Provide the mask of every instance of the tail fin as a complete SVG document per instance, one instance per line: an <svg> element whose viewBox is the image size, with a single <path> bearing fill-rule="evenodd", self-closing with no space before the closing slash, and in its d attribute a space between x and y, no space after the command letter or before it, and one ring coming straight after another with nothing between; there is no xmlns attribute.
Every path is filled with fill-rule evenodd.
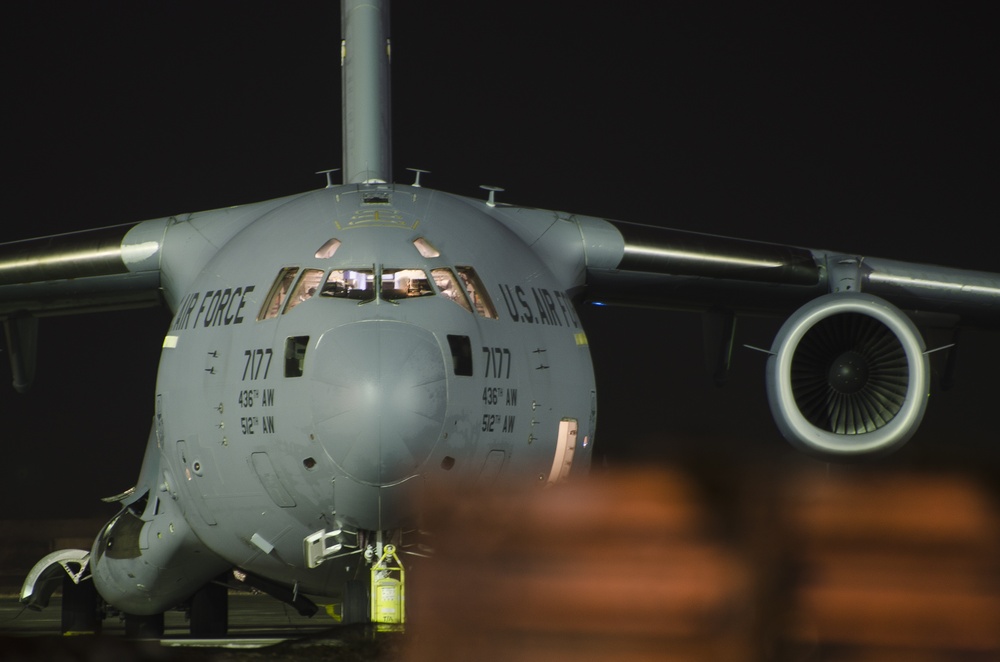
<svg viewBox="0 0 1000 662"><path fill-rule="evenodd" d="M388 0L342 0L342 41L341 48L343 123L343 163L344 183L387 182L392 180L391 151L390 55Z"/></svg>

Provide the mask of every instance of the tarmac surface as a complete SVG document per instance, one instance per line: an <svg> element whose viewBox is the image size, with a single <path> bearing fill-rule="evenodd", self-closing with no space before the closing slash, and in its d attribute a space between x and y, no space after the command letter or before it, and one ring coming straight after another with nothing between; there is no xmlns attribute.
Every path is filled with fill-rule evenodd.
<svg viewBox="0 0 1000 662"><path fill-rule="evenodd" d="M752 662L994 662L1000 659L1000 509L995 472L907 471L827 467L821 470L720 473L658 468L595 476L589 481L529 493L486 493L441 499L428 510L427 530L435 533L434 556L407 569L406 633L372 633L369 629L340 626L323 610L310 619L266 596L230 593L230 638L200 642L189 638L183 613L169 613L163 641L128 641L117 618L106 619L102 636L61 637L58 602L41 612L24 611L12 593L0 598L0 660L158 661L295 660L571 662L649 660Z"/></svg>
<svg viewBox="0 0 1000 662"><path fill-rule="evenodd" d="M7 662L43 660L55 662L66 660L85 662L125 662L150 660L168 662L179 660L190 662L240 660L266 660L271 661L316 659L370 662L374 660L393 659L401 637L394 633L374 633L366 628L339 625L322 610L311 618L301 616L294 609L267 596L231 592L229 602L230 636L223 639L195 639L190 637L183 612L169 612L165 619L165 634L161 640L129 640L124 637L124 625L118 617L105 618L101 635L60 636L60 597L54 596L48 608L38 611L26 609L10 594L0 595L0 660Z"/></svg>

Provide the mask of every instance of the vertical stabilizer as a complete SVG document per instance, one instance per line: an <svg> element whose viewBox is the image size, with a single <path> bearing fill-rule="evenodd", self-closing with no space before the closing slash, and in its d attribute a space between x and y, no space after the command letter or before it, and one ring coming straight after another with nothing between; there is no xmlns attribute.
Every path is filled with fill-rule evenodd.
<svg viewBox="0 0 1000 662"><path fill-rule="evenodd" d="M342 0L342 42L341 51L343 116L343 162L344 184L370 181L392 181L389 44L389 13L388 0Z"/></svg>

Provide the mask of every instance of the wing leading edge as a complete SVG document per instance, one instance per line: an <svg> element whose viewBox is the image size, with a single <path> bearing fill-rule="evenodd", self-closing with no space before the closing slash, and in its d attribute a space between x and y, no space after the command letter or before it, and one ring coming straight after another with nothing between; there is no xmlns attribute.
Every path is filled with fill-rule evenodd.
<svg viewBox="0 0 1000 662"><path fill-rule="evenodd" d="M588 299L594 302L649 305L702 310L724 307L739 312L786 313L810 299L828 293L862 292L878 296L918 317L933 315L938 324L1000 328L1000 274L752 241L620 222L609 221L622 236L621 257L613 268L588 263Z"/></svg>
<svg viewBox="0 0 1000 662"><path fill-rule="evenodd" d="M901 446L916 432L922 420L930 390L929 352L918 326L955 329L964 326L1000 328L1000 274L750 241L537 210L497 209L496 215L556 269L561 269L567 289L584 301L601 305L620 305L704 312L724 355L733 348L738 315L770 315L785 319L768 352L767 393L772 415L784 437L800 449L826 457L885 453ZM946 374L951 372L954 353L950 354ZM725 355L717 365L729 362Z"/></svg>
<svg viewBox="0 0 1000 662"><path fill-rule="evenodd" d="M882 297L914 316L937 320L937 324L1000 328L1000 274L698 233L553 211L498 205L491 213L540 254L562 277L565 287L591 303L699 311L727 309L737 313L787 315L811 299L830 293L864 292Z"/></svg>
<svg viewBox="0 0 1000 662"><path fill-rule="evenodd" d="M244 227L299 196L295 195L257 203L96 229L0 244L0 320L4 324L15 389L24 393L33 382L39 318L166 305L172 312L193 280L220 248Z"/></svg>

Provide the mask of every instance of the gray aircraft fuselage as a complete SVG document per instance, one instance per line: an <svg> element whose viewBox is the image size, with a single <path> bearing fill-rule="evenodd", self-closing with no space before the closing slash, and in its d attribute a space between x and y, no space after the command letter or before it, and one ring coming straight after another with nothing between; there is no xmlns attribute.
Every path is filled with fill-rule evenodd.
<svg viewBox="0 0 1000 662"><path fill-rule="evenodd" d="M131 613L156 613L169 608L215 574L233 566L310 594L335 594L382 531L389 541L419 527L419 506L428 490L478 485L541 486L589 466L596 412L594 378L587 342L571 302L565 274L556 275L516 233L485 212L487 204L416 187L353 185L329 188L278 201L207 213L213 226L245 224L210 257L195 279L182 290L165 290L175 312L164 342L156 388L155 420L136 493L147 497L117 516L95 543L91 559L96 584L104 598ZM309 558L303 543L309 536L333 531L347 544L325 557ZM165 258L180 224L198 225L196 219L146 222L165 232ZM112 553L132 528L142 555ZM479 281L462 287L470 267ZM189 263L199 251L173 258ZM557 449L561 431L571 446ZM399 290L405 275L411 297Z"/></svg>

